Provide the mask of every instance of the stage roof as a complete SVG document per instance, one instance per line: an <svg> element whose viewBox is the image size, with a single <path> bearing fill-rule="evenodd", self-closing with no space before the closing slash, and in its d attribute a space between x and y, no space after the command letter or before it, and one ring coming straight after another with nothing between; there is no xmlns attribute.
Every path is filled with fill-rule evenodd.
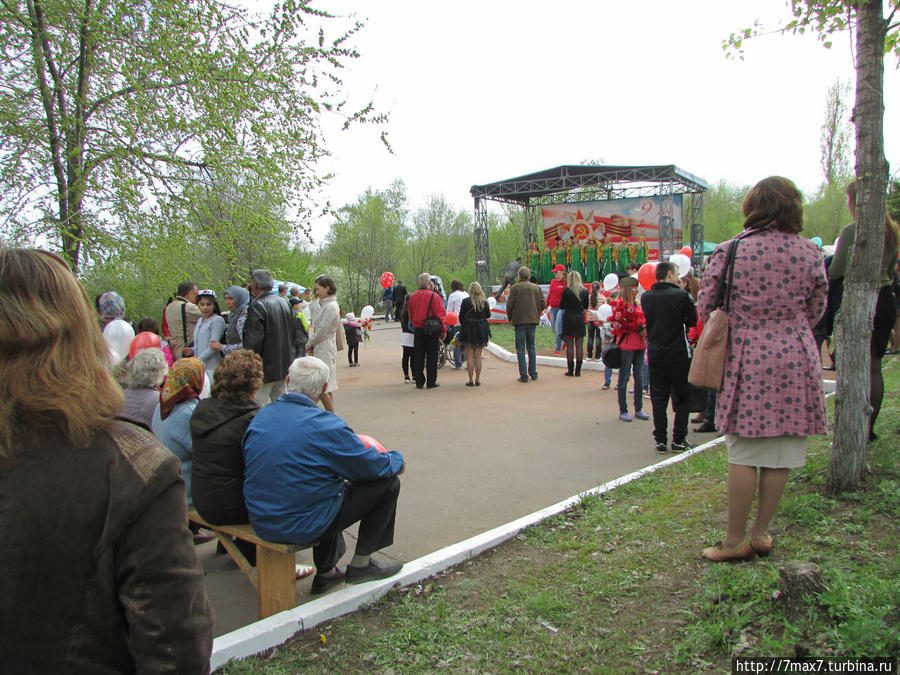
<svg viewBox="0 0 900 675"><path fill-rule="evenodd" d="M558 167L479 186L471 186L470 193L474 198L526 205L531 204L647 196L667 194L702 193L709 185L701 179L673 165L642 166L564 165Z"/></svg>

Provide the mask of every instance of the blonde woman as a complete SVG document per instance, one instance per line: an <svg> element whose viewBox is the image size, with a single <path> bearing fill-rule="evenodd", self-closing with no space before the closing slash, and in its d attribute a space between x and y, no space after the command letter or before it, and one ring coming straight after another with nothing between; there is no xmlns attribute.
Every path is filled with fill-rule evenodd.
<svg viewBox="0 0 900 675"><path fill-rule="evenodd" d="M462 300L459 313L460 327L460 340L466 349L468 378L467 386L480 386L480 378L482 367L482 352L490 338L491 334L487 321L491 312L481 285L477 282L472 282L468 289L469 297Z"/></svg>
<svg viewBox="0 0 900 675"><path fill-rule="evenodd" d="M310 332L306 347L308 356L315 356L328 365L330 372L326 392L321 397L323 408L334 413L333 392L337 389L336 366L337 349L336 336L338 330L342 330L339 307L336 298L336 284L332 277L323 274L315 278L314 293L316 301L310 304L311 320Z"/></svg>
<svg viewBox="0 0 900 675"><path fill-rule="evenodd" d="M583 360L583 344L586 332L585 312L588 308L588 295L586 290L583 286L580 274L576 271L570 271L567 278L567 287L563 290L560 301L560 309L562 313L561 332L566 348L567 370L564 375L580 377Z"/></svg>

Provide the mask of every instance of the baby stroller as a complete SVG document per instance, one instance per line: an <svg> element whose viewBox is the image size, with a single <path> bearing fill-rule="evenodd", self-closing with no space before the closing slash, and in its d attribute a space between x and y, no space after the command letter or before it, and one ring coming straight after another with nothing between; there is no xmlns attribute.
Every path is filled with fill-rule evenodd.
<svg viewBox="0 0 900 675"><path fill-rule="evenodd" d="M459 336L460 327L458 324L453 326L448 326L447 332L441 341L440 339L438 355L437 368L442 368L447 361L453 362L453 351L456 346L456 341ZM466 358L465 351L462 351L460 357L461 362L465 362Z"/></svg>

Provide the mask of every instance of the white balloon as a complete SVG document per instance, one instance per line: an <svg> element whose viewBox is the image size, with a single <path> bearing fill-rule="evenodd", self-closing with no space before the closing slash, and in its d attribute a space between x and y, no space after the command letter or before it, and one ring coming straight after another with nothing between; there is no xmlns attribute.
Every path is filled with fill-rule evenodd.
<svg viewBox="0 0 900 675"><path fill-rule="evenodd" d="M124 356L120 354L110 347L108 349L110 364L110 369L114 368L124 360Z"/></svg>
<svg viewBox="0 0 900 675"><path fill-rule="evenodd" d="M609 304L605 304L598 307L597 312L596 311L599 321L606 321L612 316L613 312L612 308Z"/></svg>
<svg viewBox="0 0 900 675"><path fill-rule="evenodd" d="M489 296L487 299L488 304L491 310L495 309L497 303L496 299L492 296Z"/></svg>
<svg viewBox="0 0 900 675"><path fill-rule="evenodd" d="M131 342L135 336L134 331L130 324L123 320L118 319L110 322L106 325L103 331L103 336L109 348L122 358L129 353L129 349Z"/></svg>
<svg viewBox="0 0 900 675"><path fill-rule="evenodd" d="M669 261L678 267L678 273L679 277L684 277L690 271L691 263L690 259L686 255L679 253L669 255Z"/></svg>
<svg viewBox="0 0 900 675"><path fill-rule="evenodd" d="M619 279L617 274L613 273L609 273L603 280L603 285L605 290L610 291L614 289L618 285Z"/></svg>
<svg viewBox="0 0 900 675"><path fill-rule="evenodd" d="M360 313L360 319L364 319L363 320L371 318L374 314L374 309L372 305L368 305L363 307Z"/></svg>

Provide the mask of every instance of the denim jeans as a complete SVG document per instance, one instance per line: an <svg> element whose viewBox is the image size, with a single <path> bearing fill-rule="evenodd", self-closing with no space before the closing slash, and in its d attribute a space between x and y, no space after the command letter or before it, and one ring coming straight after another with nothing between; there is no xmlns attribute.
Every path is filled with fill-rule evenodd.
<svg viewBox="0 0 900 675"><path fill-rule="evenodd" d="M458 342L453 348L453 355L454 365L458 368L462 368L462 362L461 358L463 349Z"/></svg>
<svg viewBox="0 0 900 675"><path fill-rule="evenodd" d="M559 352L562 346L561 327L562 316L559 307L550 307L550 321L552 329L556 338L555 352Z"/></svg>
<svg viewBox="0 0 900 675"><path fill-rule="evenodd" d="M628 381L633 370L635 383L634 388L634 412L642 411L643 369L644 350L622 350L622 363L619 369L617 389L620 414L628 413L626 398Z"/></svg>
<svg viewBox="0 0 900 675"><path fill-rule="evenodd" d="M530 375L533 379L537 377L536 362L535 334L536 328L536 324L514 325L516 351L517 355L520 378L526 378ZM526 350L527 352L527 366L526 363Z"/></svg>

